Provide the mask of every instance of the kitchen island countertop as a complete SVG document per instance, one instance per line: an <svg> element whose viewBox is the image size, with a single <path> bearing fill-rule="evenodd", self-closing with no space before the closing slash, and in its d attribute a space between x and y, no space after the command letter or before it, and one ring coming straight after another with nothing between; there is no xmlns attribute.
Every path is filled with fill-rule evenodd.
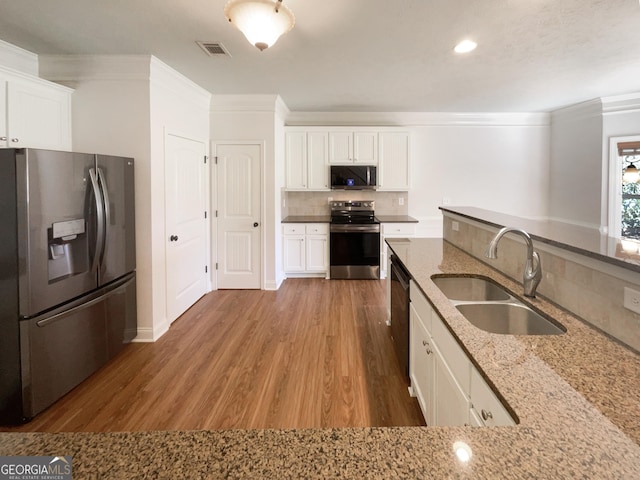
<svg viewBox="0 0 640 480"><path fill-rule="evenodd" d="M476 365L518 417L520 424L510 427L414 427L288 430L244 430L107 433L0 433L0 455L73 455L74 478L359 478L537 478L560 479L587 478L637 478L640 468L640 357L569 314L541 300L533 299L532 305L554 317L567 328L566 334L553 337L492 335L475 328L464 319L431 281L432 274L474 274L493 278L519 297L522 286L440 239L411 239L386 240ZM467 464L456 459L452 443L462 440L472 448L472 458Z"/></svg>

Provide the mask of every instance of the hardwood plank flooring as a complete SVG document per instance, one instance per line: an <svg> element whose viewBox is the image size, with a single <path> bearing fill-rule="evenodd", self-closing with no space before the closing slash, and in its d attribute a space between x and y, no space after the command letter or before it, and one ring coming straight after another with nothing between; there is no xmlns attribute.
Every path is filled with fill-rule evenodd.
<svg viewBox="0 0 640 480"><path fill-rule="evenodd" d="M111 362L29 423L2 431L88 431L92 432L196 429L313 428L424 425L417 401L409 396L385 321L385 281L287 279L278 291L240 290L220 290L206 295L174 323L166 334L155 343L130 345Z"/></svg>

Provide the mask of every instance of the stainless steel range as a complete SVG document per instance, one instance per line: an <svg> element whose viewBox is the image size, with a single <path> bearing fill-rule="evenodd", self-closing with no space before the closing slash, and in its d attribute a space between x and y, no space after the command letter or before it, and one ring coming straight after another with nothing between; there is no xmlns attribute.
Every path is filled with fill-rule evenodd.
<svg viewBox="0 0 640 480"><path fill-rule="evenodd" d="M335 279L378 279L380 274L380 222L375 218L374 201L370 200L360 201L330 201L331 214L330 235L330 278Z"/></svg>

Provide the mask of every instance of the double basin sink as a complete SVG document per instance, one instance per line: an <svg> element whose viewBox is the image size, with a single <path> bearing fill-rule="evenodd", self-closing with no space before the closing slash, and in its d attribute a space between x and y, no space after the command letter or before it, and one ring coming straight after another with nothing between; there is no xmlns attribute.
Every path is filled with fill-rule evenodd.
<svg viewBox="0 0 640 480"><path fill-rule="evenodd" d="M565 329L527 306L518 300L505 289L488 279L480 277L460 276L435 276L431 279L436 285L455 306L466 319L475 326L490 333L499 334L524 335L557 335L565 333Z"/></svg>

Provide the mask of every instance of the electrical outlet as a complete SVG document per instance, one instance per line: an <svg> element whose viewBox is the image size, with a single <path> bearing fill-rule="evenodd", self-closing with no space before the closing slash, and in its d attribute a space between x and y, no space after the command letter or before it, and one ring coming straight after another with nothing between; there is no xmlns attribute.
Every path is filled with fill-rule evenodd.
<svg viewBox="0 0 640 480"><path fill-rule="evenodd" d="M329 204L333 201L333 197L328 197L328 204Z"/></svg>
<svg viewBox="0 0 640 480"><path fill-rule="evenodd" d="M457 232L458 230L459 232L459 222L457 221L452 221L452 230Z"/></svg>
<svg viewBox="0 0 640 480"><path fill-rule="evenodd" d="M443 197L442 200L442 205L445 206L447 205L451 205L451 198L447 197Z"/></svg>
<svg viewBox="0 0 640 480"><path fill-rule="evenodd" d="M398 200L398 202L400 206L404 205L404 199L403 197L399 197Z"/></svg>
<svg viewBox="0 0 640 480"><path fill-rule="evenodd" d="M640 292L627 287L624 287L624 307L630 310L640 314Z"/></svg>

